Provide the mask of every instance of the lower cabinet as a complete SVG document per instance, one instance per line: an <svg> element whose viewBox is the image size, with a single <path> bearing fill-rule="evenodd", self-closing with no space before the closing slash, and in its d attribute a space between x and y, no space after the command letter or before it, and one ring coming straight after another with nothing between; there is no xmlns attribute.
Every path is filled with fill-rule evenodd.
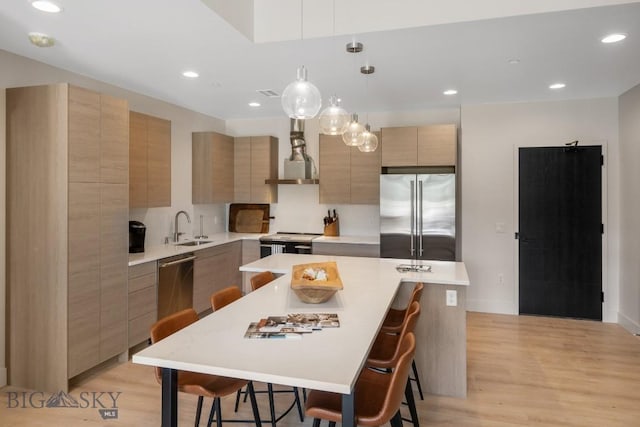
<svg viewBox="0 0 640 427"><path fill-rule="evenodd" d="M258 239L254 240L242 240L242 260L241 265L242 265L258 260L260 257L260 243ZM245 294L251 292L250 279L256 273L246 272L242 272L242 289Z"/></svg>
<svg viewBox="0 0 640 427"><path fill-rule="evenodd" d="M129 267L128 310L128 346L131 347L148 339L150 335L150 329L157 319L157 263L154 261Z"/></svg>
<svg viewBox="0 0 640 427"><path fill-rule="evenodd" d="M242 260L242 242L238 241L196 251L194 263L193 296L193 308L199 313L204 312L211 308L210 303L210 296L215 292L232 285L240 286L242 279L239 269L240 264Z"/></svg>
<svg viewBox="0 0 640 427"><path fill-rule="evenodd" d="M340 243L322 242L312 242L312 254L317 255L352 256L361 257L379 257L379 245L375 244Z"/></svg>

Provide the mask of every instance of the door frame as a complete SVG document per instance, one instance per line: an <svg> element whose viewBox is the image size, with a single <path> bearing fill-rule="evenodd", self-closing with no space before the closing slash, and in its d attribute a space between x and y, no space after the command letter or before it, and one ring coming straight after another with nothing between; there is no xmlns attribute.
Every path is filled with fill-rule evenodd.
<svg viewBox="0 0 640 427"><path fill-rule="evenodd" d="M583 146L589 146L598 145L602 147L602 155L604 158L602 169L602 198L601 202L602 210L602 222L604 225L604 232L601 236L602 242L602 292L604 292L605 300L602 304L602 322L616 322L616 320L607 320L616 313L610 313L607 302L612 296L611 288L612 284L609 283L608 249L608 195L607 191L608 185L608 140L591 140L582 143ZM563 142L562 145L543 144L527 145L523 145L513 144L513 215L514 233L519 231L519 148L565 147ZM513 239L514 267L514 291L513 302L515 310L514 314L519 315L520 308L519 303L519 243L514 234Z"/></svg>

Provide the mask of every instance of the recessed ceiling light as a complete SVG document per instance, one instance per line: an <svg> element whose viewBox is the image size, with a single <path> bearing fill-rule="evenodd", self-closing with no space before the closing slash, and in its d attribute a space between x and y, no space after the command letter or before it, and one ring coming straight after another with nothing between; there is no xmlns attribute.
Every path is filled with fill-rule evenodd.
<svg viewBox="0 0 640 427"><path fill-rule="evenodd" d="M42 0L36 0L31 3L32 6L38 10L50 13L58 13L62 11L61 7L50 1Z"/></svg>
<svg viewBox="0 0 640 427"><path fill-rule="evenodd" d="M50 47L54 46L55 42L54 38L42 33L32 32L28 34L30 42L36 46L41 47Z"/></svg>
<svg viewBox="0 0 640 427"><path fill-rule="evenodd" d="M197 72L193 71L185 71L182 73L184 77L191 78L195 78L199 77L199 74Z"/></svg>
<svg viewBox="0 0 640 427"><path fill-rule="evenodd" d="M554 83L549 86L549 89L553 89L553 90L565 88L566 85L563 83Z"/></svg>
<svg viewBox="0 0 640 427"><path fill-rule="evenodd" d="M521 61L520 60L516 58L511 58L513 59L509 59L508 62L509 64L514 65L519 64Z"/></svg>
<svg viewBox="0 0 640 427"><path fill-rule="evenodd" d="M450 90L446 90L442 93L445 95L456 95L458 93L457 90L453 89L448 89Z"/></svg>
<svg viewBox="0 0 640 427"><path fill-rule="evenodd" d="M250 102L248 105L251 107L260 107L261 105L260 103L256 102Z"/></svg>
<svg viewBox="0 0 640 427"><path fill-rule="evenodd" d="M625 34L616 33L608 35L607 36L601 39L601 42L606 44L611 43L615 43L623 40L627 37L626 36Z"/></svg>

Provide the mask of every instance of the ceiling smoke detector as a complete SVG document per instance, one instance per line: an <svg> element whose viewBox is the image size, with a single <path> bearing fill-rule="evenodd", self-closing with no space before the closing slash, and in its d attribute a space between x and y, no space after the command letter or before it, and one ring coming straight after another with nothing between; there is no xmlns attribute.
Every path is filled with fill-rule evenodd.
<svg viewBox="0 0 640 427"><path fill-rule="evenodd" d="M30 42L34 45L38 47L50 47L54 46L55 42L54 38L42 33L32 32L28 34Z"/></svg>

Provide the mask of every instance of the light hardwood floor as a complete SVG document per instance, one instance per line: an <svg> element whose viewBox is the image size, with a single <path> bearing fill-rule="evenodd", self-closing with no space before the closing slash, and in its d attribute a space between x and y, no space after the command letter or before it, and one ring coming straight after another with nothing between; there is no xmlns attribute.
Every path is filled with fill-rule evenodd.
<svg viewBox="0 0 640 427"><path fill-rule="evenodd" d="M422 426L598 426L640 426L640 339L631 335L617 325L575 320L468 313L468 399L462 399L428 396L418 406ZM153 376L151 368L128 363L107 368L77 385L69 393L76 398L83 392L123 392L117 400L118 420L102 420L96 409L61 408L43 409L7 409L7 387L0 392L0 426L71 426L75 425L104 426L159 426L160 389ZM193 425L196 397L180 395L180 425ZM278 426L311 426L310 418L301 423L293 411ZM233 416L233 398L227 398L223 403L225 416ZM266 419L268 412L265 395L259 395L261 415ZM250 406L241 403L241 418L250 418ZM289 395L278 396L279 406L287 406ZM110 400L104 396L101 400L106 405ZM206 401L205 412L211 403Z"/></svg>

